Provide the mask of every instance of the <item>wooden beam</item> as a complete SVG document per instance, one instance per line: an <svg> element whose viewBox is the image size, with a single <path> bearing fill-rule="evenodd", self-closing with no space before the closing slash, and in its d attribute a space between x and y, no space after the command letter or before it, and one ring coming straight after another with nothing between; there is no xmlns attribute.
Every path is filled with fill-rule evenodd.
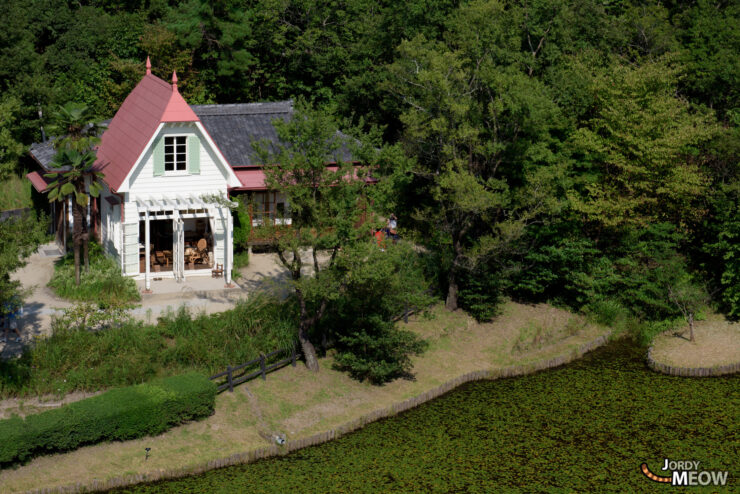
<svg viewBox="0 0 740 494"><path fill-rule="evenodd" d="M145 211L145 263L146 267L145 274L145 293L151 293L150 268L150 220L148 207Z"/></svg>

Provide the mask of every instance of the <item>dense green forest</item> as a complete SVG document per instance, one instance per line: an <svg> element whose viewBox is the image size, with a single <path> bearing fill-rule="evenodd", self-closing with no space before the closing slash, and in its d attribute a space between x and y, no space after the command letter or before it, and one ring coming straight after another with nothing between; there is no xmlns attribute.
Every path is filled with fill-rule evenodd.
<svg viewBox="0 0 740 494"><path fill-rule="evenodd" d="M435 257L428 270L449 308L463 307L481 320L492 316L501 296L527 301L546 301L596 313L606 324L628 319L638 321L647 337L681 314L680 306L704 301L731 317L740 317L740 102L740 4L731 1L643 2L636 0L477 0L473 1L249 0L5 0L0 41L0 179L8 180L30 165L24 155L29 144L40 139L44 115L68 101L84 102L102 118L110 118L143 74L146 55L151 57L154 73L165 79L177 69L181 91L190 103L227 103L303 98L365 129L380 129L391 158L381 163L382 213L396 212L403 236L426 245Z"/></svg>

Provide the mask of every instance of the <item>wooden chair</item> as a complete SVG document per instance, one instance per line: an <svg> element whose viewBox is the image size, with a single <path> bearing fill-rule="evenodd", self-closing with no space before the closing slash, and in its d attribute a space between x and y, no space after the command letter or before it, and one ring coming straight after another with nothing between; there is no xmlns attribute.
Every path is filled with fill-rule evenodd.
<svg viewBox="0 0 740 494"><path fill-rule="evenodd" d="M196 246L198 257L198 261L203 264L208 264L209 260L208 259L207 242L205 238L201 238L197 243Z"/></svg>
<svg viewBox="0 0 740 494"><path fill-rule="evenodd" d="M169 264L169 260L164 251L156 251L154 255L157 262L157 264L168 266Z"/></svg>
<svg viewBox="0 0 740 494"><path fill-rule="evenodd" d="M224 273L223 264L216 264L216 269L215 267L212 271L212 277L222 277Z"/></svg>

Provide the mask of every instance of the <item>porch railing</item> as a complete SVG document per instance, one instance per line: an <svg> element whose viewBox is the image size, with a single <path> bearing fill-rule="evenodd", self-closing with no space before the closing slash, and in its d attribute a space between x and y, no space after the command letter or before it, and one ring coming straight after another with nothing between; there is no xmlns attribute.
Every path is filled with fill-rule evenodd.
<svg viewBox="0 0 740 494"><path fill-rule="evenodd" d="M269 210L252 210L250 212L250 218L252 226L289 226L291 223L290 215L286 213L280 213Z"/></svg>

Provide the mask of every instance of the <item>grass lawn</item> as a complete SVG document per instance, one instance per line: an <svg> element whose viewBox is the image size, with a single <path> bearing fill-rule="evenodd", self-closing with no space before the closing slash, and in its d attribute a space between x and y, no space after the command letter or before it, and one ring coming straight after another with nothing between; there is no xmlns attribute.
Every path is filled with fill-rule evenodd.
<svg viewBox="0 0 740 494"><path fill-rule="evenodd" d="M666 332L656 337L653 342L652 358L657 362L676 367L688 368L713 367L731 364L740 362L740 323L727 321L722 315L712 314L705 320L695 322L694 334L696 338L694 342L689 341L689 334L688 325L683 325L675 330Z"/></svg>
<svg viewBox="0 0 740 494"><path fill-rule="evenodd" d="M593 340L608 330L584 322L581 317L544 305L532 306L509 303L501 316L491 323L479 324L461 312L451 314L438 307L434 319L415 318L407 326L430 342L430 348L422 355L414 358L414 379L400 379L381 387L355 381L343 373L332 370L332 357L321 359L321 371L317 374L310 373L300 364L268 375L267 381L255 380L236 389L234 393L225 392L217 397L216 414L203 421L184 425L159 436L131 441L90 446L70 453L37 458L27 465L15 469L0 471L0 484L9 492L70 484L162 469L173 469L197 464L268 445L259 432L282 432L291 440L333 428L373 411L422 393L467 372L504 367L513 363L525 363L567 352L574 347ZM543 345L532 342L529 349L512 353L514 344L527 334L532 322L555 334ZM144 447L152 447L150 459L144 459ZM574 334L564 328L574 326L574 318L579 330Z"/></svg>

